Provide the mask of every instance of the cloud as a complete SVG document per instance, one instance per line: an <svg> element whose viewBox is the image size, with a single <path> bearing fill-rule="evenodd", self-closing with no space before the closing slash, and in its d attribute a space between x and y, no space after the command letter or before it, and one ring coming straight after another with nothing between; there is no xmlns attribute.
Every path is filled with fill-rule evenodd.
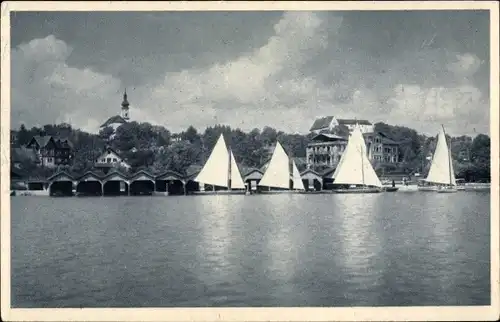
<svg viewBox="0 0 500 322"><path fill-rule="evenodd" d="M12 50L11 71L11 93L13 126L24 123L30 126L49 124L66 121L78 127L89 130L95 130L106 115L102 108L116 104L116 96L121 87L119 80L109 75L99 73L88 68L80 69L68 66L67 61L73 49L63 41L50 35L42 39L35 39Z"/></svg>
<svg viewBox="0 0 500 322"><path fill-rule="evenodd" d="M418 85L400 84L393 89L393 94L388 103L391 107L390 119L395 121L400 124L415 128L421 130L426 129L432 133L433 129L428 126L432 124L434 128L440 124L444 124L451 132L458 133L464 133L464 129L471 131L474 127L487 133L487 123L483 120L488 119L489 113L488 105L480 90L472 85L462 85L455 87L437 87L423 88Z"/></svg>
<svg viewBox="0 0 500 322"><path fill-rule="evenodd" d="M338 15L329 16L315 12L287 12L275 23L268 38L251 48L233 55L185 69L170 69L159 62L168 60L168 54L156 64L154 77L141 76L145 81L133 88L127 88L131 105L130 116L134 120L162 125L173 131L181 131L191 124L201 131L208 126L222 123L248 130L268 125L285 131L306 133L317 116L333 115L343 118L358 118L404 125L433 134L437 123L443 123L458 134L475 128L483 132L488 132L489 107L485 89L477 86L473 80L481 70L481 60L472 52L448 52L446 48L439 48L438 40L434 41L433 48L423 48L418 51L389 52L391 56L372 56L360 43L358 48L352 48L358 41L351 42L347 47L341 42L351 36L342 27L343 18ZM65 121L85 130L95 132L106 119L120 112L121 96L123 92L122 73L112 75L92 66L71 64L74 53L80 49L75 42L72 46L50 34L44 38L30 40L12 49L12 67L11 71L12 126L17 127L21 122L31 126ZM99 53L105 49L95 48Z"/></svg>
<svg viewBox="0 0 500 322"><path fill-rule="evenodd" d="M482 62L475 54L469 53L465 53L463 54L456 54L456 60L448 63L447 65L448 69L456 75L463 77L471 76L477 72Z"/></svg>

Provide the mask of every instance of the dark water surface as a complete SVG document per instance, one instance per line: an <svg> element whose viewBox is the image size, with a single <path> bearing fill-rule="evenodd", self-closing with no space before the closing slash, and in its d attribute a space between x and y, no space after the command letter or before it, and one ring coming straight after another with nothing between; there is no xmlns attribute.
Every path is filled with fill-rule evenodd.
<svg viewBox="0 0 500 322"><path fill-rule="evenodd" d="M60 198L38 197L11 197L12 231L12 307L103 307L290 306L486 305L490 304L490 193L460 192L454 194L420 193L390 193L358 195L301 195L134 197Z"/></svg>

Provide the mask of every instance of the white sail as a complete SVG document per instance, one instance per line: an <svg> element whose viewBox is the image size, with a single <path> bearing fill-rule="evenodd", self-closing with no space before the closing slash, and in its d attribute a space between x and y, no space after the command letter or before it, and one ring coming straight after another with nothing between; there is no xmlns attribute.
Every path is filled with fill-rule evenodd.
<svg viewBox="0 0 500 322"><path fill-rule="evenodd" d="M442 128L438 135L438 137L435 151L433 156L431 165L426 181L438 184L456 185L451 155L446 141L446 136L444 132L444 128Z"/></svg>
<svg viewBox="0 0 500 322"><path fill-rule="evenodd" d="M369 186L382 187L382 183L380 181L367 156L366 144L359 126L356 126L353 130L350 136L345 150L334 174L335 178L334 183L337 184L362 185Z"/></svg>
<svg viewBox="0 0 500 322"><path fill-rule="evenodd" d="M271 187L288 189L289 187L290 174L289 163L289 158L281 145L278 141L273 153L272 157L262 178L260 182L259 181L259 186L266 186Z"/></svg>
<svg viewBox="0 0 500 322"><path fill-rule="evenodd" d="M305 190L305 188L303 184L302 178L294 161L292 161L292 173L293 189L298 190Z"/></svg>
<svg viewBox="0 0 500 322"><path fill-rule="evenodd" d="M221 134L208 159L204 166L200 172L194 180L195 181L200 183L224 187L227 187L228 183L229 171L229 154L223 135Z"/></svg>
<svg viewBox="0 0 500 322"><path fill-rule="evenodd" d="M339 171L340 170L345 159L345 155L347 154L347 150L349 146L347 145L343 152L335 170L331 178L335 179Z"/></svg>
<svg viewBox="0 0 500 322"><path fill-rule="evenodd" d="M244 189L245 185L242 178L234 156L231 150L230 154L231 160L231 188L234 189Z"/></svg>

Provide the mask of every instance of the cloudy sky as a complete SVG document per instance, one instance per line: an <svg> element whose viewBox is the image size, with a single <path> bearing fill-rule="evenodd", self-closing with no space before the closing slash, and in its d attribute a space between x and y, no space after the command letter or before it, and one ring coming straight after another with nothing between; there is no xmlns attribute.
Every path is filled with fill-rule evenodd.
<svg viewBox="0 0 500 322"><path fill-rule="evenodd" d="M43 12L19 12L11 14L11 98L12 128L24 123L28 127L64 121L89 131L95 131L109 117L118 113L124 89L128 92L131 105L130 115L133 120L162 125L175 132L194 124L199 130L217 124L226 124L247 130L268 125L284 131L306 133L316 117L331 115L341 118L356 118L408 126L429 134L436 134L441 123L453 135L489 132L489 15L488 11L342 12L338 11L288 12L268 12Z"/></svg>

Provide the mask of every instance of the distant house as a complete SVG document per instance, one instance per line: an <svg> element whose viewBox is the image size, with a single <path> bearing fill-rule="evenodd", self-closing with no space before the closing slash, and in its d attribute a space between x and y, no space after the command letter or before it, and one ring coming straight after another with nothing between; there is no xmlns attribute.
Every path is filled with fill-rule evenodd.
<svg viewBox="0 0 500 322"><path fill-rule="evenodd" d="M347 145L348 140L348 136L342 136L326 133L321 133L313 137L306 150L307 168L312 169L336 167ZM383 133L379 132L363 133L363 135L367 148L368 157L371 162L386 166L393 165L399 163L399 149L400 143L393 140Z"/></svg>
<svg viewBox="0 0 500 322"><path fill-rule="evenodd" d="M338 119L333 116L328 116L316 119L310 129L310 132L318 134L326 132L331 132L335 127L339 126L345 126L351 131L353 130L355 125L357 124L360 126L362 133L369 133L374 131L374 127L372 123L367 120L347 119Z"/></svg>
<svg viewBox="0 0 500 322"><path fill-rule="evenodd" d="M100 130L102 130L108 127L111 127L115 132L118 127L119 127L129 121L129 105L130 105L127 99L127 95L126 90L123 97L123 100L121 106L121 114L112 116L107 120L100 126Z"/></svg>
<svg viewBox="0 0 500 322"><path fill-rule="evenodd" d="M120 156L118 152L109 147L107 147L103 153L97 158L95 165L96 168L110 168L120 166L127 169L127 170L131 168L130 164L129 164Z"/></svg>
<svg viewBox="0 0 500 322"><path fill-rule="evenodd" d="M55 136L43 136L37 135L32 138L26 146L26 148L33 150L41 166L48 167L55 167L61 165L71 165L73 147L72 143L67 138L63 138Z"/></svg>

